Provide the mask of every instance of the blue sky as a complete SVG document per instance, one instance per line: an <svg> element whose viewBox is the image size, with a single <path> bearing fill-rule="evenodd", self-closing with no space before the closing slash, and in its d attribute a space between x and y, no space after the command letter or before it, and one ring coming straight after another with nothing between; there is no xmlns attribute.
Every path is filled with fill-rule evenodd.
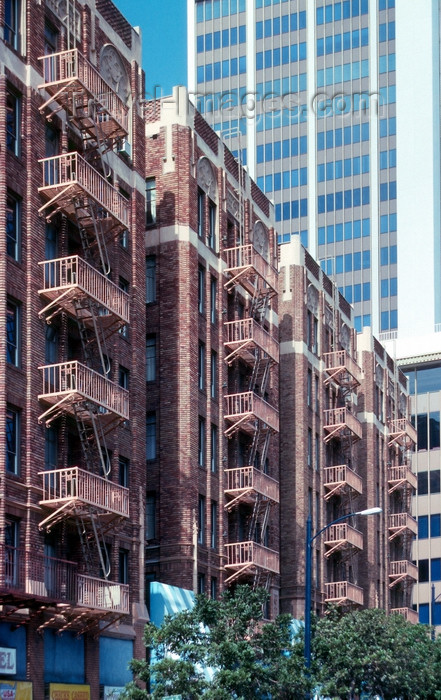
<svg viewBox="0 0 441 700"><path fill-rule="evenodd" d="M160 85L163 95L171 94L172 87L177 84L186 84L187 79L186 66L186 0L112 0L132 26L141 26L143 41L143 66L146 76L146 97L153 96L154 85Z"/></svg>

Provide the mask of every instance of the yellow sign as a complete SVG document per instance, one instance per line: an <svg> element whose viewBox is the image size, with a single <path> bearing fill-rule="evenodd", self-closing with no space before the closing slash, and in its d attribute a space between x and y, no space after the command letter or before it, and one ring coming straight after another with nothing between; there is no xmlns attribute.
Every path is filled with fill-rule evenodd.
<svg viewBox="0 0 441 700"><path fill-rule="evenodd" d="M14 681L0 679L0 700L32 700L32 682Z"/></svg>
<svg viewBox="0 0 441 700"><path fill-rule="evenodd" d="M49 685L49 700L90 700L90 685L59 684L53 683Z"/></svg>

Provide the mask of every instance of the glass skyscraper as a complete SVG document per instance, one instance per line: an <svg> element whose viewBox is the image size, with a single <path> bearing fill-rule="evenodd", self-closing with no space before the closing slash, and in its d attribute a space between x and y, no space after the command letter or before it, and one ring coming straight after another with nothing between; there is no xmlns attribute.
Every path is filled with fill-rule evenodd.
<svg viewBox="0 0 441 700"><path fill-rule="evenodd" d="M399 326L406 334L420 328L425 333L433 332L440 321L439 118L439 0L341 0L188 0L188 87L198 108L241 158L262 190L273 200L281 244L297 235L353 306L357 331L369 325L381 339L395 338Z"/></svg>

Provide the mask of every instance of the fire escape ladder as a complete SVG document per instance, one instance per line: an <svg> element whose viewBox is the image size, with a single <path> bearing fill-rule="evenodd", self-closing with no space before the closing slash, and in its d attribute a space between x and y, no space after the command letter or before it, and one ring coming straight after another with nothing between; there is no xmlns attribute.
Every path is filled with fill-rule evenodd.
<svg viewBox="0 0 441 700"><path fill-rule="evenodd" d="M270 431L266 431L264 438L263 447L261 451L260 458L260 468L263 472L265 470L265 466L268 452L271 435Z"/></svg>
<svg viewBox="0 0 441 700"><path fill-rule="evenodd" d="M263 516L262 520L261 531L262 541L265 541L265 537L269 521L271 505L270 501L265 498L262 501L262 506Z"/></svg>
<svg viewBox="0 0 441 700"><path fill-rule="evenodd" d="M110 456L106 446L105 435L101 424L95 412L95 407L87 404L74 404L74 411L81 445L87 468L90 473L96 473L97 457L101 468L100 473L104 478L108 478L110 471Z"/></svg>
<svg viewBox="0 0 441 700"><path fill-rule="evenodd" d="M102 217L99 206L90 197L83 199L76 198L74 203L77 223L86 260L94 263L98 262L104 275L108 276L111 268L107 250L102 222ZM96 256L95 249L98 253L98 261L94 260Z"/></svg>
<svg viewBox="0 0 441 700"><path fill-rule="evenodd" d="M104 536L99 518L93 513L88 516L79 515L76 519L77 530L80 540L85 568L88 574L93 576L96 572L95 565L97 552L101 571L104 578L108 579L110 572L110 561L107 547L105 543ZM87 526L90 522L90 527Z"/></svg>
<svg viewBox="0 0 441 700"><path fill-rule="evenodd" d="M254 465L259 444L260 436L260 426L258 421L258 428L254 432L252 442L250 447L249 454L248 462L250 465Z"/></svg>
<svg viewBox="0 0 441 700"><path fill-rule="evenodd" d="M110 373L110 366L109 357L106 346L106 339L101 320L100 312L103 308L89 298L78 299L77 297L73 302L78 326L81 343L84 355L85 363L88 366L102 372L105 377ZM92 349L94 343L96 344L100 361L97 368L96 357ZM93 327L88 327L85 322L85 313L91 321Z"/></svg>
<svg viewBox="0 0 441 700"><path fill-rule="evenodd" d="M255 541L255 536L257 528L259 518L261 495L258 493L254 502L253 509L250 520L249 524L248 539L250 541Z"/></svg>
<svg viewBox="0 0 441 700"><path fill-rule="evenodd" d="M268 309L270 296L269 291L256 286L250 305L250 310L249 315L256 320L261 323L265 317ZM258 285L258 282L255 283Z"/></svg>
<svg viewBox="0 0 441 700"><path fill-rule="evenodd" d="M111 169L108 160L106 156L110 148L108 140L102 130L101 124L102 120L105 116L100 104L90 100L88 103L86 116L82 117L76 113L74 116L81 124L81 119L85 119L89 125L92 120L94 137L84 128L83 131L83 137L84 153L87 161L96 169L102 172L104 178L108 179L111 174Z"/></svg>

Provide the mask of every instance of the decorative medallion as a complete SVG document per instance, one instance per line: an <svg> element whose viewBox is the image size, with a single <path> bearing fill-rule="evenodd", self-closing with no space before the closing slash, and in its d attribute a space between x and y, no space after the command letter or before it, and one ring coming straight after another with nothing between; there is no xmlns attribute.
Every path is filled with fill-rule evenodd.
<svg viewBox="0 0 441 700"><path fill-rule="evenodd" d="M268 234L266 229L261 221L257 221L254 226L252 236L252 241L253 245L257 252L261 254L263 258L267 261L269 260L269 243Z"/></svg>
<svg viewBox="0 0 441 700"><path fill-rule="evenodd" d="M199 187L209 196L211 200L216 201L217 197L217 190L215 176L209 159L205 157L200 158L197 165L197 179Z"/></svg>
<svg viewBox="0 0 441 700"><path fill-rule="evenodd" d="M100 73L104 79L118 95L124 103L127 103L130 92L130 82L122 60L117 50L110 44L105 44L102 49L100 56Z"/></svg>

